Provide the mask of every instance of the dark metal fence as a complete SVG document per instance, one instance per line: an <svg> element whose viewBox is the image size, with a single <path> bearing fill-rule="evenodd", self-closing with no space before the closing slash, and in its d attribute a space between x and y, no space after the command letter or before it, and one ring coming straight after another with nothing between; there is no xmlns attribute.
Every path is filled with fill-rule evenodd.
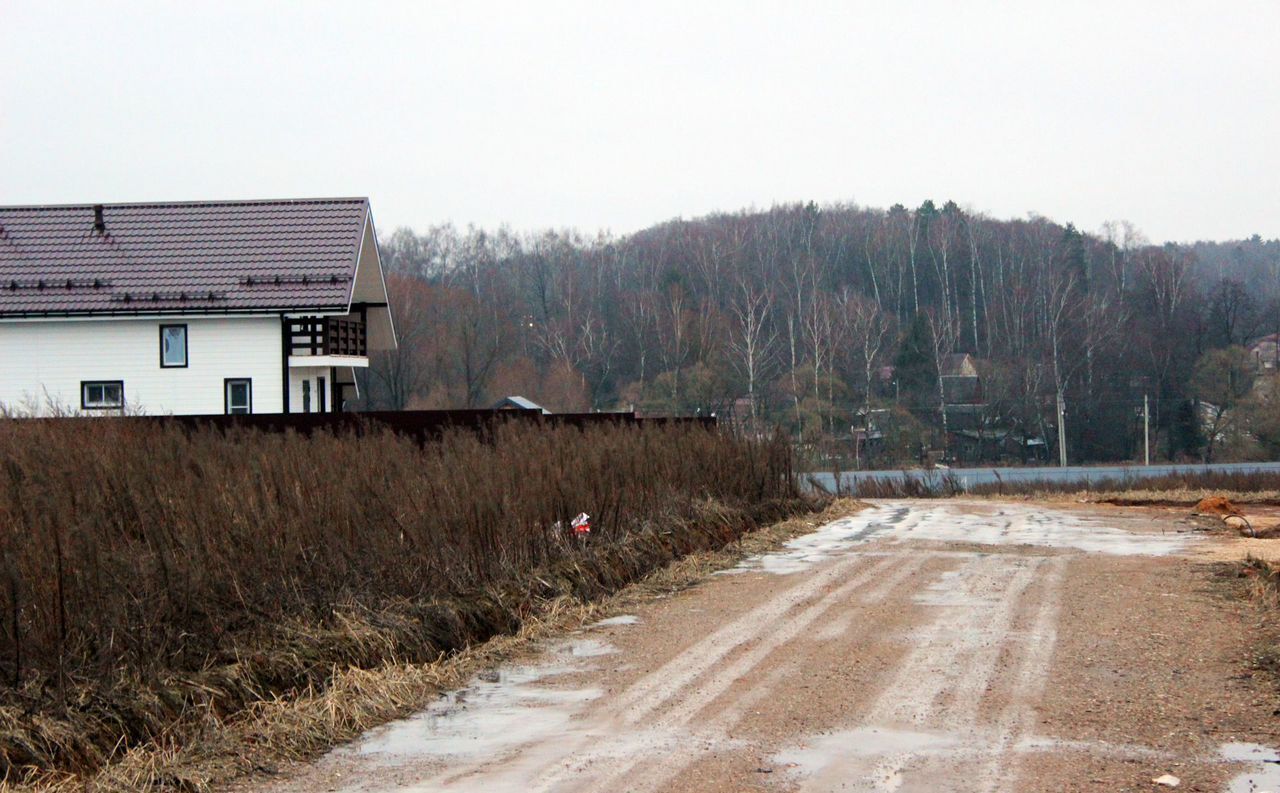
<svg viewBox="0 0 1280 793"><path fill-rule="evenodd" d="M240 427L269 432L293 431L308 435L316 431L363 433L369 427L385 427L423 441L435 439L448 430L468 430L483 432L508 422L556 427L567 426L581 428L600 426L654 426L675 425L711 429L716 427L715 417L639 417L632 413L593 413L547 414L531 410L468 409L464 410L431 410L293 414L210 415L186 416L125 416L112 420L175 424L189 428L208 427L223 429ZM47 419L61 421L69 419Z"/></svg>

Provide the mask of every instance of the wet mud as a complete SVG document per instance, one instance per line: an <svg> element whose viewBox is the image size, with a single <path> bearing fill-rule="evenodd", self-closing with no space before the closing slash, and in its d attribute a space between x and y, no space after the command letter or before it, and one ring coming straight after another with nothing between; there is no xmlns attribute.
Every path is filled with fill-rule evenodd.
<svg viewBox="0 0 1280 793"><path fill-rule="evenodd" d="M1203 683L1228 674L1234 638L1227 606L1191 589L1187 554L1210 540L1142 519L1025 504L900 502L883 504L816 530L686 592L599 622L547 646L536 663L490 672L418 716L381 728L263 790L552 792L621 791L895 791L1150 790L1151 779L1174 770L1193 789L1234 791L1276 789L1280 758L1266 745L1242 742L1256 733L1266 707L1247 689L1208 690ZM1157 623L1172 609L1186 616L1177 655L1161 656L1171 630ZM1164 669L1172 664L1182 689L1143 676ZM1103 710L1114 700L1130 726L1121 729ZM1117 604L1133 604L1132 614L1116 612Z"/></svg>

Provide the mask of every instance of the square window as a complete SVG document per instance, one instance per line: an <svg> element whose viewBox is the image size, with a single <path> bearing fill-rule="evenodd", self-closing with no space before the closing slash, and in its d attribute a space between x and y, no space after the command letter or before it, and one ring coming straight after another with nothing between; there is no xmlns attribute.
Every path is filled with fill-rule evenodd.
<svg viewBox="0 0 1280 793"><path fill-rule="evenodd" d="M252 392L251 379L227 379L224 384L225 390L225 413L230 414L250 414L252 410Z"/></svg>
<svg viewBox="0 0 1280 793"><path fill-rule="evenodd" d="M162 368L180 368L188 366L187 341L187 325L160 325L160 358Z"/></svg>
<svg viewBox="0 0 1280 793"><path fill-rule="evenodd" d="M91 382L87 381L81 383L82 393L82 409L89 410L120 409L124 407L123 385L122 381L99 381Z"/></svg>

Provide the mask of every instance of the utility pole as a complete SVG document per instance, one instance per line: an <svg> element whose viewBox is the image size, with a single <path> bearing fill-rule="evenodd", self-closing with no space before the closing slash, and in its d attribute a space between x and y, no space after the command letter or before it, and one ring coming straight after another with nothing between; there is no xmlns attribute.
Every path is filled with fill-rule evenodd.
<svg viewBox="0 0 1280 793"><path fill-rule="evenodd" d="M1057 394L1058 437L1060 467L1067 467L1067 458L1065 428L1065 404L1063 395L1060 389Z"/></svg>
<svg viewBox="0 0 1280 793"><path fill-rule="evenodd" d="M1150 466L1150 427L1149 404L1149 395L1144 393L1143 417L1144 421L1144 464Z"/></svg>

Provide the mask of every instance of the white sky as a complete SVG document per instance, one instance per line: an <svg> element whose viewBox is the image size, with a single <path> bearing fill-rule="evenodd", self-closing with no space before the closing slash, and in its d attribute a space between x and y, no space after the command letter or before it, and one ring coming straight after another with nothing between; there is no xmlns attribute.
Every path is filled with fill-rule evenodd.
<svg viewBox="0 0 1280 793"><path fill-rule="evenodd" d="M1038 213L1094 231L1107 219L1130 219L1155 241L1280 235L1280 3L898 3L475 3L253 2L0 2L0 204L369 195L381 230L445 222L630 231L661 220L793 200L850 201L873 206L947 199L1001 217Z"/></svg>

